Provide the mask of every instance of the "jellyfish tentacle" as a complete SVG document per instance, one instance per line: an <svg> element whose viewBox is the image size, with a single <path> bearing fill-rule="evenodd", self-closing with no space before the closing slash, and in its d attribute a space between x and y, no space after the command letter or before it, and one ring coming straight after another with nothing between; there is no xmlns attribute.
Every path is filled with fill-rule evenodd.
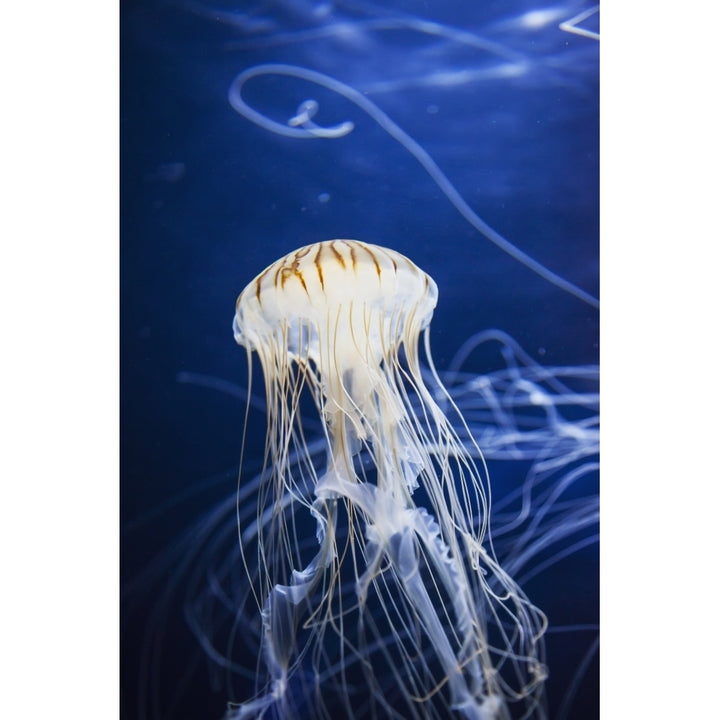
<svg viewBox="0 0 720 720"><path fill-rule="evenodd" d="M232 718L261 717L268 708L275 704L284 705L288 688L289 670L297 638L297 630L303 607L311 601L315 589L323 578L325 570L336 556L332 532L327 529L334 524L336 517L336 503L324 500L315 500L310 509L316 520L319 549L307 566L300 571L292 569L290 583L274 585L268 594L261 612L263 630L262 641L262 651L271 679L269 691L247 702L234 706L232 713Z"/></svg>
<svg viewBox="0 0 720 720"><path fill-rule="evenodd" d="M498 701L485 690L484 675L477 658L488 651L486 647L479 647L471 626L478 623L464 588L469 587L467 578L461 576L456 556L442 538L440 527L424 508L408 505L398 496L387 490L351 482L337 474L330 474L336 482L323 485L322 493L343 494L347 500L360 509L365 518L367 568L356 584L359 604L363 606L370 586L375 579L380 564L385 557L394 569L399 584L418 617L444 669L455 708L461 711L468 720L490 720L497 717ZM422 577L418 542L421 543L435 570L440 573L441 582L451 600L458 634L465 639L458 653L454 650ZM470 675L472 686L468 688L465 672Z"/></svg>
<svg viewBox="0 0 720 720"><path fill-rule="evenodd" d="M319 106L317 102L311 98L302 102L298 108L296 115L288 120L289 127L301 127L305 129L315 137L336 138L346 135L354 129L354 124L350 121L346 121L337 125L329 127L324 127L316 124L312 119L317 112Z"/></svg>

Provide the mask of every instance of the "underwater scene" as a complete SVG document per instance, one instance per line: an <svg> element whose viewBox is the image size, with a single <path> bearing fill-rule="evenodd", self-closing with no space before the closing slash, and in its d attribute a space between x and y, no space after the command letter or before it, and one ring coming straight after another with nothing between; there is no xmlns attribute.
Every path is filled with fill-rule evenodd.
<svg viewBox="0 0 720 720"><path fill-rule="evenodd" d="M593 720L599 713L599 5L581 1L494 0L445 2L125 0L120 4L120 716L123 720L224 719Z"/></svg>

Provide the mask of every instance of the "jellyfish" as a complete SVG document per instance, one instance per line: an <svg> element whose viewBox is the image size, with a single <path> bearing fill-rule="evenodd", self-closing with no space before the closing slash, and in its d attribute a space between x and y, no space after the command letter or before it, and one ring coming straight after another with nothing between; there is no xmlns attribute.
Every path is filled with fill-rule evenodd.
<svg viewBox="0 0 720 720"><path fill-rule="evenodd" d="M431 362L429 328L439 292L433 279L397 251L354 240L330 240L300 248L267 267L239 294L233 325L235 340L247 350L252 384L253 355L257 356L264 375L267 419L264 467L256 487L257 505L253 519L242 520L238 498L238 530L241 552L262 623L255 695L229 707L227 718L358 717L502 719L543 715L545 617L498 562L490 530L490 484L482 453L472 440L462 442L455 427L468 429ZM307 416L312 407L321 428L319 444L308 441ZM241 472L238 497L244 492Z"/></svg>

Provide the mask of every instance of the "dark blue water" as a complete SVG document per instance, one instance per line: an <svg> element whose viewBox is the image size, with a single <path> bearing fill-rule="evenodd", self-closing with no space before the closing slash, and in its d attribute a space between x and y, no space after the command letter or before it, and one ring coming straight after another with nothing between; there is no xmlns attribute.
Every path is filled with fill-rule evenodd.
<svg viewBox="0 0 720 720"><path fill-rule="evenodd" d="M278 135L237 114L228 101L228 89L240 71L269 62L320 71L360 93L425 150L473 212L511 243L588 295L598 298L598 64L598 13L580 21L584 36L559 26L593 5L576 1L548 7L532 1L415 3L411 2L126 2L121 5L121 464L122 585L121 672L123 718L221 718L231 686L242 696L242 680L225 672L201 647L187 623L187 587L204 576L180 534L235 492L245 406L222 382L245 387L247 365L230 332L235 300L245 285L268 264L299 246L331 238L352 238L390 247L408 256L437 281L440 296L431 328L436 367L446 369L464 341L479 330L498 327L514 338L535 361L556 367L598 363L598 309L547 281L495 246L462 215L411 151L346 97L300 78L274 74L247 80L242 98L263 116L284 124L308 97L319 103L313 122L328 127L352 120L354 130L339 138L297 139ZM598 715L597 653L588 652L597 633L597 546L578 550L573 563L535 583L533 599L557 625L591 628L548 636L549 717L592 718ZM514 470L505 464L490 473L503 488L512 486ZM562 701L584 657L588 661L567 709ZM489 370L479 353L465 367L478 374ZM252 446L261 454L262 427L251 428Z"/></svg>

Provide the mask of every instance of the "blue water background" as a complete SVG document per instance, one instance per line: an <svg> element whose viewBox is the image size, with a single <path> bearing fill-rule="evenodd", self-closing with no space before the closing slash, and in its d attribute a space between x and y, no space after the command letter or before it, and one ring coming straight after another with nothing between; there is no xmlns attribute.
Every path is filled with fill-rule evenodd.
<svg viewBox="0 0 720 720"><path fill-rule="evenodd" d="M360 110L339 95L294 78L257 78L248 82L244 95L253 107L284 123L309 96L320 103L316 122L330 126L351 119L356 128L344 138L305 140L274 135L237 114L227 100L228 89L239 71L260 63L287 63L324 72L362 92L426 150L477 214L523 251L597 298L599 290L598 251L598 40L561 29L560 24L593 5L582 2L386 2L132 2L121 2L121 496L123 615L121 619L122 718L156 717L138 678L154 593L142 593L134 581L191 521L234 493L245 407L241 399L218 389L222 381L244 386L247 369L244 354L233 342L231 324L236 296L263 267L301 245L332 238L353 238L390 247L408 256L438 282L439 300L432 324L432 351L438 369L446 368L463 342L478 330L494 327L508 332L540 363L574 365L598 362L599 311L546 282L490 243L459 214L414 157ZM183 699L175 717L220 718L227 698L224 686L185 627L180 603L167 618L165 677L158 694ZM569 583L559 603L578 609L576 622L597 617L597 560L595 554ZM587 641L557 651L549 691L555 692L582 657ZM597 717L597 661L579 690L574 718ZM479 356L467 364L475 373L487 370ZM188 379L200 377L218 380L215 388ZM583 24L598 33L597 13Z"/></svg>

